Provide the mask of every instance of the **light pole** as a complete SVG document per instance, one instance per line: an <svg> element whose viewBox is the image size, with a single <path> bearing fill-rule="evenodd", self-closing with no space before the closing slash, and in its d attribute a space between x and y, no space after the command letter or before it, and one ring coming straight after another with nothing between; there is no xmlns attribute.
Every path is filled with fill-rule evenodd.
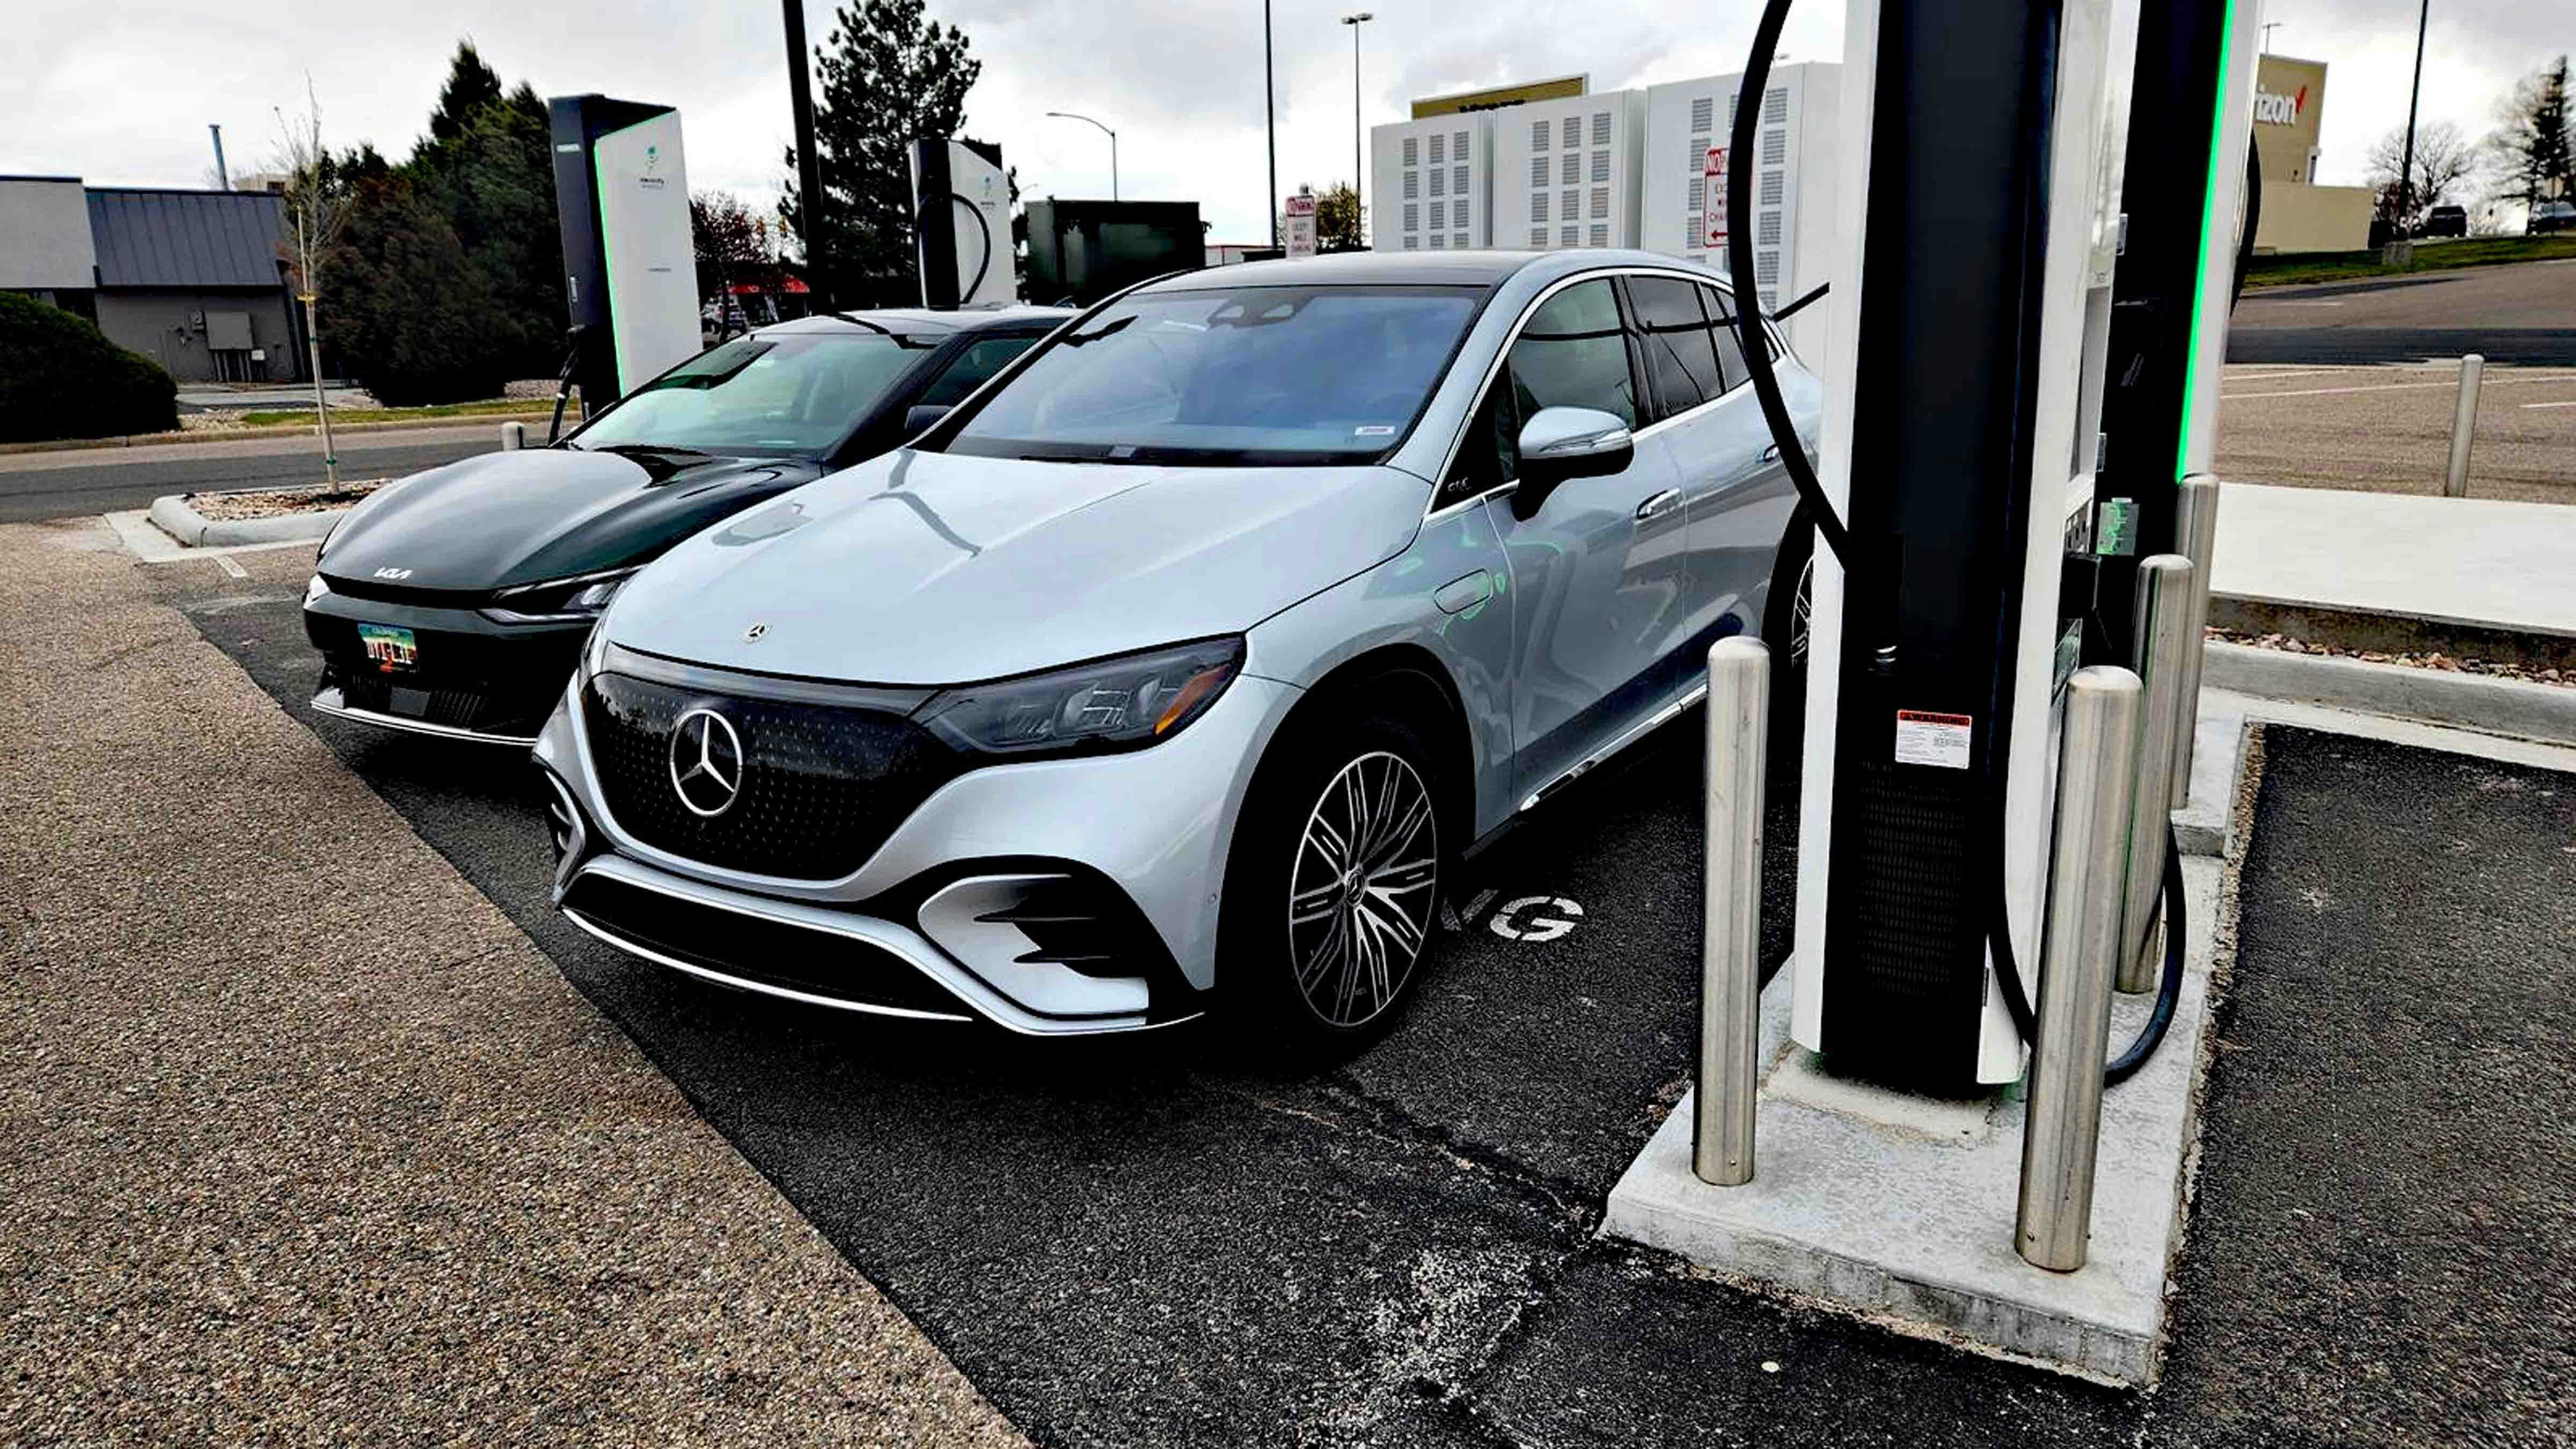
<svg viewBox="0 0 2576 1449"><path fill-rule="evenodd" d="M1117 148L1117 136L1115 131L1104 124L1089 116L1072 113L1050 111L1044 114L1050 117L1080 120L1103 131L1109 140L1112 176L1112 202L1119 200Z"/></svg>
<svg viewBox="0 0 2576 1449"><path fill-rule="evenodd" d="M1275 79L1273 69L1271 14L1271 0L1264 1L1265 109L1268 132L1268 191L1265 207L1271 218L1271 248L1275 250L1282 245L1280 211L1282 203L1277 182L1276 153Z"/></svg>
<svg viewBox="0 0 2576 1449"><path fill-rule="evenodd" d="M2419 30L2407 126L2397 187L2397 213L2385 263L2411 265L2412 256L2411 237L2408 226L2412 202L2412 169L2423 58L2429 19L2429 0L2422 0L2419 10Z"/></svg>
<svg viewBox="0 0 2576 1449"><path fill-rule="evenodd" d="M1372 13L1363 11L1341 17L1341 23L1351 27L1353 36L1354 82L1354 172L1352 184L1354 200L1354 214L1351 220L1355 232L1364 238L1365 234L1360 222L1364 211L1361 205L1363 168L1362 163L1363 134L1361 119L1360 25L1374 18Z"/></svg>
<svg viewBox="0 0 2576 1449"><path fill-rule="evenodd" d="M798 239L804 255L814 309L827 310L836 305L823 247L824 231L822 222L825 200L816 136L802 0L782 0L783 22L788 59L789 94L798 166Z"/></svg>

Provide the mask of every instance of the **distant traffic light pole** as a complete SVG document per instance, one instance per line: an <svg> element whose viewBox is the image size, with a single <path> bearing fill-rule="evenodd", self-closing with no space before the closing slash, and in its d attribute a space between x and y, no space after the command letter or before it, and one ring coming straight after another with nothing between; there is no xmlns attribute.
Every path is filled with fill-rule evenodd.
<svg viewBox="0 0 2576 1449"><path fill-rule="evenodd" d="M801 0L782 0L790 93L799 175L798 231L812 293L812 310L828 310L833 304L822 257L820 216L825 199L816 144L806 36Z"/></svg>

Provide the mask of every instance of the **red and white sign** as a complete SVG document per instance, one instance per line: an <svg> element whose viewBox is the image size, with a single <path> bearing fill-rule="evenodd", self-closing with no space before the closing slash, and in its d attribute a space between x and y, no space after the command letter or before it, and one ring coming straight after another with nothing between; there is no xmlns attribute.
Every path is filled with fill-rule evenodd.
<svg viewBox="0 0 2576 1449"><path fill-rule="evenodd" d="M1284 255L1290 258L1313 257L1318 252L1317 198L1309 192L1286 198L1284 209L1283 246Z"/></svg>
<svg viewBox="0 0 2576 1449"><path fill-rule="evenodd" d="M1703 170L1704 230L1702 242L1707 248L1725 247L1728 239L1727 175L1728 151L1726 147L1713 145L1706 149Z"/></svg>

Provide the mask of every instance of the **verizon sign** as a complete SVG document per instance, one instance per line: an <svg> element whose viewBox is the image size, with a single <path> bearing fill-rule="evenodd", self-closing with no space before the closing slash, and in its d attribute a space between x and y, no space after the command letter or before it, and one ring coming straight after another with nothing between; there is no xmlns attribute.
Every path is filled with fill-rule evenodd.
<svg viewBox="0 0 2576 1449"><path fill-rule="evenodd" d="M1727 170L1729 153L1726 147L1712 145L1705 150L1703 169L1704 231L1701 244L1710 248L1724 247L1728 238Z"/></svg>
<svg viewBox="0 0 2576 1449"><path fill-rule="evenodd" d="M2287 126L2297 124L2308 97L2308 87L2302 86L2292 95L2283 95L2258 91L2255 101L2253 118L2257 123Z"/></svg>

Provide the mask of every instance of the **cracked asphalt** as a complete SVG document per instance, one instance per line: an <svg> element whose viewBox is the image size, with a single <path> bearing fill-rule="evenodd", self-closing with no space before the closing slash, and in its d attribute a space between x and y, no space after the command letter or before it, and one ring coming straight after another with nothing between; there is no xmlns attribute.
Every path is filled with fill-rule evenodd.
<svg viewBox="0 0 2576 1449"><path fill-rule="evenodd" d="M199 630L515 924L753 1168L1032 1441L1047 1445L2351 1444L2576 1443L2567 1382L2569 1254L2564 1006L2576 779L2386 747L2323 760L2300 736L2277 743L2247 876L2237 992L2222 1010L2198 1209L2177 1272L2171 1373L2155 1394L2121 1392L1985 1359L1739 1289L1594 1236L1604 1195L1681 1086L1695 1010L1697 773L1688 729L1657 740L1496 861L1491 904L1539 894L1578 901L1582 923L1557 941L1507 941L1479 917L1442 938L1416 1010L1373 1053L1317 1077L1258 1073L1187 1029L1115 1042L1047 1043L817 1014L698 985L603 949L547 912L534 781L508 757L313 720L302 708L311 680L294 604L309 553L246 554L247 581L194 562L157 575ZM2455 837L2495 858L2464 931L2443 892ZM2333 1213L2291 1234L2279 1194L2331 1183ZM2315 883L2357 911L2325 936L2300 890ZM2411 1153L2437 1112L2445 1150L2424 1172L2387 1172ZM426 954L452 927L443 915L404 918L399 939ZM2475 1272L2395 1270L2473 1239ZM678 1209L676 1226L720 1233L736 1208ZM2386 950L2336 950L2343 932L2383 932ZM2370 1257L2394 1233L2426 1257ZM2464 1111L2472 1087L2517 1099Z"/></svg>

